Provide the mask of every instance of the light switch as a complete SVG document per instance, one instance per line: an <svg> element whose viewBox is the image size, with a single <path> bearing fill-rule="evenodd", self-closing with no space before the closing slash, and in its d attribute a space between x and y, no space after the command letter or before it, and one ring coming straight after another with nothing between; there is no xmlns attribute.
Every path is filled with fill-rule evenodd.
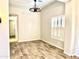
<svg viewBox="0 0 79 59"><path fill-rule="evenodd" d="M1 17L0 19L0 24L1 22Z"/></svg>

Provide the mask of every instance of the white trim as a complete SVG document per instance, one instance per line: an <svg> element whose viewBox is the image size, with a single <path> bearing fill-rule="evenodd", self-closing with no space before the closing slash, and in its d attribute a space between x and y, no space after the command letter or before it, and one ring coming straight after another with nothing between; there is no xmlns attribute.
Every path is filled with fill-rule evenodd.
<svg viewBox="0 0 79 59"><path fill-rule="evenodd" d="M66 3L70 1L71 0L58 0L58 1Z"/></svg>
<svg viewBox="0 0 79 59"><path fill-rule="evenodd" d="M65 54L69 56L71 56L73 55L64 51L64 55Z"/></svg>
<svg viewBox="0 0 79 59"><path fill-rule="evenodd" d="M46 42L51 45L63 50L65 50L63 48L56 45L45 40L41 40L45 42Z"/></svg>
<svg viewBox="0 0 79 59"><path fill-rule="evenodd" d="M74 56L79 57L79 54L74 53L72 54L68 53L64 51L64 55L65 54L69 56Z"/></svg>
<svg viewBox="0 0 79 59"><path fill-rule="evenodd" d="M79 57L79 54L75 54L75 56Z"/></svg>
<svg viewBox="0 0 79 59"><path fill-rule="evenodd" d="M19 39L18 42L23 42L30 41L41 40L39 39L32 39L28 40L28 39L23 40Z"/></svg>

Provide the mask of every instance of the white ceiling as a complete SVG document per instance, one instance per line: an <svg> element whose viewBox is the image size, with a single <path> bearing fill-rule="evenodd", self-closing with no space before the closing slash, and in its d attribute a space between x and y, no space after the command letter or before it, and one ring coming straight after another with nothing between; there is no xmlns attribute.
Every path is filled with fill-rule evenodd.
<svg viewBox="0 0 79 59"><path fill-rule="evenodd" d="M32 0L10 0L10 6L13 6L24 7L28 8L33 7L34 3L34 1ZM47 5L56 1L68 2L67 1L69 0L37 0L37 6L41 8L42 8Z"/></svg>

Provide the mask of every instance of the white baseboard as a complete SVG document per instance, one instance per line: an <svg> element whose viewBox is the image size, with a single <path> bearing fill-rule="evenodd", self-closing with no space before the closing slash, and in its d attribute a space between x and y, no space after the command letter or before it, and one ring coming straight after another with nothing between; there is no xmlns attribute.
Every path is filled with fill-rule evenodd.
<svg viewBox="0 0 79 59"><path fill-rule="evenodd" d="M42 41L46 42L51 45L63 50L63 48L56 45L52 43L45 40Z"/></svg>
<svg viewBox="0 0 79 59"><path fill-rule="evenodd" d="M64 50L64 54L65 54L69 56L74 56L79 57L79 54L73 53L65 52Z"/></svg>
<svg viewBox="0 0 79 59"><path fill-rule="evenodd" d="M65 54L69 56L71 56L73 55L64 51L64 55Z"/></svg>
<svg viewBox="0 0 79 59"><path fill-rule="evenodd" d="M76 53L71 53L63 51L65 52L63 53L69 56L79 56L79 55L74 54Z"/></svg>
<svg viewBox="0 0 79 59"><path fill-rule="evenodd" d="M74 53L76 54L73 55L79 57L79 54Z"/></svg>
<svg viewBox="0 0 79 59"><path fill-rule="evenodd" d="M23 42L30 41L39 40L41 39L29 39L31 40L26 39L24 40L20 40L17 42Z"/></svg>

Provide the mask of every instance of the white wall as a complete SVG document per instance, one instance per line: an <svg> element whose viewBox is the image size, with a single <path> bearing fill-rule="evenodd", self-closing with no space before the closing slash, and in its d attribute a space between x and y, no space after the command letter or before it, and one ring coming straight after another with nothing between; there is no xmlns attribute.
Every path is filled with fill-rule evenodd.
<svg viewBox="0 0 79 59"><path fill-rule="evenodd" d="M29 12L29 10L25 8L18 7L14 6L16 7L12 6L10 6L10 14L17 15L18 17L18 27L19 37L19 41L27 41L40 39L40 13L37 13Z"/></svg>
<svg viewBox="0 0 79 59"><path fill-rule="evenodd" d="M65 8L63 3L59 2L57 2L55 3L50 5L44 8L43 9L41 13L41 37L44 41L48 42L48 43L58 47L62 49L64 48L64 42L60 41L61 40L57 40L51 39L51 21L52 17L60 15L63 15L65 10L64 8Z"/></svg>
<svg viewBox="0 0 79 59"><path fill-rule="evenodd" d="M8 21L8 14L9 16L8 7L8 0L0 0L0 16L2 19L2 23L0 23L0 59L9 59L9 50L10 52L9 47L9 33L8 35L9 31L8 28L9 30Z"/></svg>
<svg viewBox="0 0 79 59"><path fill-rule="evenodd" d="M77 16L76 21L76 35L75 48L75 55L79 57L79 0L75 0L76 2L75 1L76 7L76 18Z"/></svg>
<svg viewBox="0 0 79 59"><path fill-rule="evenodd" d="M53 45L57 45L56 46L64 48L64 53L70 56L75 55L79 57L79 1L77 0L72 0L65 3L65 16L66 20L65 24L66 22L65 27L65 31L64 42L64 46L62 46L62 44L56 41L51 40L50 35L50 24L51 26L50 21L51 17L54 16L59 15L64 13L59 13L62 8L59 8L60 4L58 7L54 6L56 7L51 7L52 5L46 8L44 8L42 12L41 11L42 15L41 17L42 17L41 21L42 23L41 28L42 26L42 30L40 31L42 31L42 35L40 36L44 39L43 40Z"/></svg>
<svg viewBox="0 0 79 59"><path fill-rule="evenodd" d="M74 0L72 0L68 2L65 4L65 9L66 23L65 34L65 38L64 49L64 53L67 53L65 54L72 56L70 55L74 55L74 50L75 46L74 48L74 42L76 38L75 37L76 33L75 35L75 28L76 24L75 26L76 22L75 23L76 19L76 4L75 6L76 2L75 4L76 1Z"/></svg>

